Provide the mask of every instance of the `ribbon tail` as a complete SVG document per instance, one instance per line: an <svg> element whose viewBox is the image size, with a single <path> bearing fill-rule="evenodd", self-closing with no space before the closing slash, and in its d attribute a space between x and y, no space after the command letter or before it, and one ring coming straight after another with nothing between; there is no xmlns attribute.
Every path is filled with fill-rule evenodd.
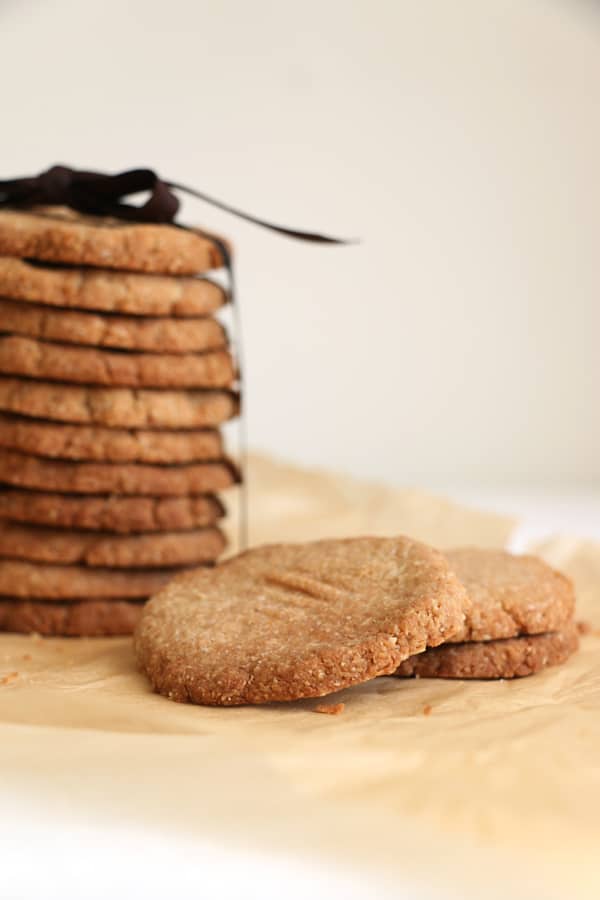
<svg viewBox="0 0 600 900"><path fill-rule="evenodd" d="M284 236L309 242L316 243L342 245L356 243L356 241L336 238L318 233L292 229L269 222L237 209L225 203L187 186L169 181L168 187L185 193L237 217Z"/></svg>

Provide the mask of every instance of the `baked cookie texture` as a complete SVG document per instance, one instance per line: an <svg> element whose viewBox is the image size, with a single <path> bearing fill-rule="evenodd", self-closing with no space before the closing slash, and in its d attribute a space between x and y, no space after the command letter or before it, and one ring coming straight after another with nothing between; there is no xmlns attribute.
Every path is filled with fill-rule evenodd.
<svg viewBox="0 0 600 900"><path fill-rule="evenodd" d="M486 641L517 636L523 634L536 634L560 630L573 616L575 604L575 592L571 581L537 557L511 554L505 551L474 548L462 548L446 552L450 566L464 585L471 600L471 609L465 620L464 628L456 640L463 641Z"/></svg>
<svg viewBox="0 0 600 900"><path fill-rule="evenodd" d="M164 532L152 534L118 535L107 533L82 532L0 522L0 557L55 564L118 568L145 568L198 565L213 562L224 550L227 543L223 534L216 526L185 532Z"/></svg>
<svg viewBox="0 0 600 900"><path fill-rule="evenodd" d="M182 532L214 524L226 514L222 502L215 495L188 495L181 497L154 497L113 495L76 495L6 488L0 491L0 517L8 521L34 524L56 528L112 532L116 534L140 534L167 531Z"/></svg>
<svg viewBox="0 0 600 900"><path fill-rule="evenodd" d="M219 285L205 278L151 275L72 266L49 266L19 258L0 256L0 296L27 302L69 309L91 310L132 316L195 317L212 315L227 302L227 295Z"/></svg>
<svg viewBox="0 0 600 900"><path fill-rule="evenodd" d="M204 273L222 267L227 254L222 240L193 229L81 214L63 206L0 210L0 566L0 629L85 636L131 633L144 601L176 574L192 566L212 566L226 548L226 537L217 525L226 512L216 493L239 481L239 471L227 457L219 427L238 413L237 372L225 328L213 315L229 300L227 291Z"/></svg>
<svg viewBox="0 0 600 900"><path fill-rule="evenodd" d="M166 317L160 318L139 317L58 309L34 304L0 298L0 322L3 331L44 341L140 352L173 354L198 353L225 348L229 342L223 326L214 318L210 317L188 319L185 323Z"/></svg>
<svg viewBox="0 0 600 900"><path fill-rule="evenodd" d="M451 567L466 589L471 602L462 630L448 643L410 658L402 663L396 673L400 676L489 679L518 677L535 673L544 667L564 662L578 647L578 637L574 622L575 594L571 581L536 557L515 555L507 552L475 548L464 548L446 552Z"/></svg>
<svg viewBox="0 0 600 900"><path fill-rule="evenodd" d="M65 460L52 460L10 451L0 450L0 482L17 487L54 492L90 494L145 495L154 496L184 496L191 494L213 493L228 488L239 481L239 472L230 460L177 465L164 465L74 462Z"/></svg>
<svg viewBox="0 0 600 900"><path fill-rule="evenodd" d="M87 600L64 603L53 601L34 601L11 598L0 600L0 631L8 631L22 633L36 633L43 636L94 637L111 637L131 634L140 618L143 606L142 602L122 600Z"/></svg>
<svg viewBox="0 0 600 900"><path fill-rule="evenodd" d="M125 599L144 599L157 592L177 573L177 569L135 569L89 568L85 566L45 564L9 559L0 559L0 596L24 599L72 600L120 598Z"/></svg>
<svg viewBox="0 0 600 900"><path fill-rule="evenodd" d="M220 267L223 263L221 252L214 241L194 230L179 228L173 225L132 223L107 217L84 215L67 208L54 207L37 207L26 211L13 209L0 209L0 254L8 257L29 258L58 263L93 266L111 269L179 275L192 275Z"/></svg>
<svg viewBox="0 0 600 900"><path fill-rule="evenodd" d="M0 447L26 454L61 459L102 462L140 462L158 464L172 464L218 460L224 456L223 440L218 429L201 429L177 431L138 429L124 429L56 423L0 413Z"/></svg>
<svg viewBox="0 0 600 900"><path fill-rule="evenodd" d="M176 579L148 603L134 639L138 662L156 690L174 700L226 706L320 696L392 671L409 656L448 639L462 628L468 603L466 593L442 554L406 537L319 541L296 545L274 545L247 551L211 570L192 572Z"/></svg>
<svg viewBox="0 0 600 900"><path fill-rule="evenodd" d="M239 398L234 392L207 390L200 391L138 390L127 388L107 388L38 381L0 376L0 409L20 415L70 423L92 424L120 428L154 428L177 429L216 427L235 416L239 410Z"/></svg>
<svg viewBox="0 0 600 900"><path fill-rule="evenodd" d="M225 350L210 351L202 354L168 354L124 353L94 348L52 343L15 335L0 336L0 373L36 379L118 387L193 388L230 388L236 381L236 372L231 354Z"/></svg>
<svg viewBox="0 0 600 900"><path fill-rule="evenodd" d="M431 649L419 655L413 656L402 663L395 673L400 676L455 679L510 679L532 675L548 667L563 664L579 647L578 627L572 621L566 623L560 631L487 641L476 641L457 644L449 644Z"/></svg>

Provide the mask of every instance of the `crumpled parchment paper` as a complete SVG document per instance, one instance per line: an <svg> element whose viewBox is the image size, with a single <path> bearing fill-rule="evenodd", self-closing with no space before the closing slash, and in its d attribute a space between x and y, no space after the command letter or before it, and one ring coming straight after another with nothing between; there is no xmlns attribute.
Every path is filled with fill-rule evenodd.
<svg viewBox="0 0 600 900"><path fill-rule="evenodd" d="M381 678L332 697L346 704L342 715L315 715L316 700L261 708L215 709L179 705L152 694L133 662L129 640L52 639L0 634L0 677L12 675L0 688L0 786L24 796L33 792L58 809L85 808L90 816L213 837L224 843L303 855L378 874L392 883L411 879L440 887L442 897L523 896L534 898L600 896L600 545L564 538L545 543L535 550L575 578L579 595L579 615L591 625L579 653L565 665L525 679L492 683ZM252 457L250 469L251 542L366 533L407 533L443 548L465 543L503 547L514 525L511 519L477 512L415 491L401 491L274 463L263 457Z"/></svg>

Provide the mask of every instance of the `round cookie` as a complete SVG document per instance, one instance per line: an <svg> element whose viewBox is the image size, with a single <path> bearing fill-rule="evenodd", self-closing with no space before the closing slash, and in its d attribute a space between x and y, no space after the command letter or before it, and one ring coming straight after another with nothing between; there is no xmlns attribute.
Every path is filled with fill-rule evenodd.
<svg viewBox="0 0 600 900"><path fill-rule="evenodd" d="M116 568L159 568L198 565L214 562L225 549L226 541L222 532L216 526L182 533L172 532L126 536L101 533L69 531L0 522L0 557L52 564Z"/></svg>
<svg viewBox="0 0 600 900"><path fill-rule="evenodd" d="M135 634L137 661L157 691L175 700L226 706L317 697L395 670L403 659L449 638L463 625L467 597L441 553L403 537L326 540L307 544L266 546L243 553L209 571L186 573L150 601Z"/></svg>
<svg viewBox="0 0 600 900"><path fill-rule="evenodd" d="M220 459L223 455L223 442L220 432L214 429L199 429L183 431L112 429L99 427L43 422L0 413L0 447L18 452L54 458L103 462L139 462L173 464Z"/></svg>
<svg viewBox="0 0 600 900"><path fill-rule="evenodd" d="M51 601L27 601L8 599L0 599L0 631L23 633L35 633L45 636L58 636L103 637L126 635L131 634L140 618L144 603L137 601L111 600L84 600L79 602L63 603Z"/></svg>
<svg viewBox="0 0 600 900"><path fill-rule="evenodd" d="M133 316L194 317L211 315L227 301L225 291L217 284L204 278L166 276L106 271L102 269L48 266L12 257L0 256L0 296L52 306L125 314Z"/></svg>
<svg viewBox="0 0 600 900"><path fill-rule="evenodd" d="M573 586L569 579L536 557L511 554L505 551L475 548L462 548L446 552L446 556L453 571L464 585L471 601L471 607L466 617L463 629L453 640L457 642L494 640L532 634L559 631L573 617L575 598Z"/></svg>
<svg viewBox="0 0 600 900"><path fill-rule="evenodd" d="M126 599L144 599L160 590L180 570L138 569L119 570L73 566L49 565L17 560L0 560L0 596L24 599L54 600L119 598Z"/></svg>
<svg viewBox="0 0 600 900"><path fill-rule="evenodd" d="M0 409L22 415L72 423L91 424L122 428L156 428L177 429L215 427L233 417L239 411L239 397L232 391L193 391L137 390L38 382L0 376Z"/></svg>
<svg viewBox="0 0 600 900"><path fill-rule="evenodd" d="M33 304L4 299L0 297L0 331L47 341L62 342L70 344L156 353L201 353L227 347L227 337L223 326L212 317L180 320L168 318L149 318L56 309Z"/></svg>
<svg viewBox="0 0 600 900"><path fill-rule="evenodd" d="M236 374L231 354L223 349L199 354L160 354L130 353L52 343L25 337L9 335L0 337L0 372L35 379L135 388L229 388L235 382Z"/></svg>
<svg viewBox="0 0 600 900"><path fill-rule="evenodd" d="M89 495L75 496L63 494L13 489L3 489L0 493L0 518L23 523L29 523L58 528L114 532L118 534L147 533L166 531L185 531L212 525L225 514L224 507L217 497L209 495L174 497L136 497Z"/></svg>
<svg viewBox="0 0 600 900"><path fill-rule="evenodd" d="M191 494L213 493L224 489L239 481L239 474L230 460L182 465L162 465L76 462L61 460L51 460L0 449L0 482L14 486L37 490L66 493L141 495L160 496L181 496Z"/></svg>
<svg viewBox="0 0 600 900"><path fill-rule="evenodd" d="M213 241L194 230L163 224L134 223L107 217L84 215L68 208L56 206L47 207L41 206L26 211L7 208L0 210L0 255L36 259L51 262L93 266L111 269L178 275L192 275L223 266L221 253Z"/></svg>
<svg viewBox="0 0 600 900"><path fill-rule="evenodd" d="M399 676L412 676L428 678L467 679L507 679L531 675L547 667L563 663L578 648L579 640L576 624L572 621L565 624L560 631L487 641L478 641L456 644L451 643L430 649L423 653L413 656L401 663L395 674Z"/></svg>

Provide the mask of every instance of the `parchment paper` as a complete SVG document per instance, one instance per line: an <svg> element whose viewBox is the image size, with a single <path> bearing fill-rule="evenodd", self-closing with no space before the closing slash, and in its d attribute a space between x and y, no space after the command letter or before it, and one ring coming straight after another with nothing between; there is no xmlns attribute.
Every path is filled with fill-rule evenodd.
<svg viewBox="0 0 600 900"><path fill-rule="evenodd" d="M444 884L444 897L521 896L534 897L600 897L600 546L559 538L540 547L539 552L575 577L580 597L580 614L592 625L579 654L565 665L525 679L491 683L383 678L333 696L346 704L339 716L315 715L316 701L266 707L225 710L178 705L154 695L133 666L129 640L45 640L0 634L0 677L19 673L0 688L0 784L16 792L34 792L58 809L81 807L96 819L138 822L277 852L293 852L375 872L389 879L411 878ZM362 533L409 533L442 547L467 543L502 547L514 524L508 519L469 510L413 491L398 491L280 465L256 456L251 463L251 541Z"/></svg>

